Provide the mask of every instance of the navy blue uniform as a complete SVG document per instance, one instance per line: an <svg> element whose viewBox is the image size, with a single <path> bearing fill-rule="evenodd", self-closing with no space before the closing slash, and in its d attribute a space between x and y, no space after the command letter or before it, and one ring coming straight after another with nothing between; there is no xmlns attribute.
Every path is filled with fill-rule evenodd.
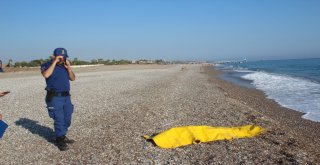
<svg viewBox="0 0 320 165"><path fill-rule="evenodd" d="M47 85L46 90L49 91L55 91L56 95L50 100L49 101L46 99L47 108L49 113L49 115L54 121L54 125L55 133L56 137L61 137L66 135L69 127L70 127L71 123L72 114L74 109L71 100L70 95L63 95L63 93L69 93L70 89L69 75L67 69L63 66L65 65L59 65L57 64L54 69L53 73L50 77L46 78L46 83ZM41 70L42 72L48 69L52 63L53 62L50 62L46 63L41 66Z"/></svg>

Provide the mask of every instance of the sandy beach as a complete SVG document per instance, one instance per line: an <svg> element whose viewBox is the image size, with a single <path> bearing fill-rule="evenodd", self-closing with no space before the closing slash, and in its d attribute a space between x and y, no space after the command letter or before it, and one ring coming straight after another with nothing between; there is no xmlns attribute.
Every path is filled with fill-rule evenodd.
<svg viewBox="0 0 320 165"><path fill-rule="evenodd" d="M0 98L0 112L9 126L4 136L0 141L1 155L0 164L320 164L320 123L310 121L301 118L301 113L279 106L275 101L267 99L261 91L241 87L216 78L221 72L197 65L189 65L181 72L181 65L128 65L124 66L106 66L82 68L74 68L77 79L71 83L71 90L72 100L75 107L72 125L68 136L76 141L67 152L61 152L54 144L53 120L49 118L44 100L45 94L45 81L38 69L27 71L18 71L0 74L0 91L8 91L12 92L4 97ZM238 139L231 141L218 141L193 145L172 149L162 149L145 140L142 136L157 133L176 126L197 125L222 126L240 126L248 124L259 125L266 129L264 133L254 138Z"/></svg>

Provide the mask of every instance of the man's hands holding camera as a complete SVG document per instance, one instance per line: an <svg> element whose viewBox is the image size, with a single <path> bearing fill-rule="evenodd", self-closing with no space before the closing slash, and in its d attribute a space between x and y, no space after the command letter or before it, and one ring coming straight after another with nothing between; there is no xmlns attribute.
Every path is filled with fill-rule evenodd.
<svg viewBox="0 0 320 165"><path fill-rule="evenodd" d="M63 57L65 56L56 56L54 62L55 64L64 65L66 69L69 69L70 67L70 62Z"/></svg>
<svg viewBox="0 0 320 165"><path fill-rule="evenodd" d="M64 56L55 56L54 63L58 64L57 63L59 64L63 62L65 62L65 60Z"/></svg>

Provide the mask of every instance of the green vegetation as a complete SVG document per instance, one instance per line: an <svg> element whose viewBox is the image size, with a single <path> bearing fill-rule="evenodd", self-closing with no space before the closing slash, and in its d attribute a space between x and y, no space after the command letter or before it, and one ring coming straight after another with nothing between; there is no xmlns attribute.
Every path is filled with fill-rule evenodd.
<svg viewBox="0 0 320 165"><path fill-rule="evenodd" d="M86 61L80 60L77 58L73 58L75 59L70 59L71 66L72 65L94 65L98 64L109 65L118 65L137 64L167 64L165 61L160 59L156 60L149 60L143 59L135 61L123 60L124 59L118 60L114 60L93 59L90 61ZM50 57L46 59L41 59L33 60L29 62L24 61L20 62L15 62L14 65L11 59L10 66L9 64L6 66L17 67L38 67L42 64L47 62L51 60L51 57Z"/></svg>
<svg viewBox="0 0 320 165"><path fill-rule="evenodd" d="M16 62L14 65L14 67L37 67L44 63L49 61L49 59L43 60L45 59L41 59L37 60L33 60L29 62L24 61L20 62Z"/></svg>

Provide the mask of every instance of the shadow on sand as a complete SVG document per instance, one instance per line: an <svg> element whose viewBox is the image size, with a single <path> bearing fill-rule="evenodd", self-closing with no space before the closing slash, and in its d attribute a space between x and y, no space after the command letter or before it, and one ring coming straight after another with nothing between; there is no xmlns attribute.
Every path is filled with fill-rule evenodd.
<svg viewBox="0 0 320 165"><path fill-rule="evenodd" d="M15 123L17 126L21 126L29 131L33 134L39 135L41 137L45 139L49 142L55 144L55 141L53 137L55 136L53 129L49 128L50 127L43 126L39 124L38 125L38 121L36 121L29 119L25 118L21 118L17 121L15 121Z"/></svg>

